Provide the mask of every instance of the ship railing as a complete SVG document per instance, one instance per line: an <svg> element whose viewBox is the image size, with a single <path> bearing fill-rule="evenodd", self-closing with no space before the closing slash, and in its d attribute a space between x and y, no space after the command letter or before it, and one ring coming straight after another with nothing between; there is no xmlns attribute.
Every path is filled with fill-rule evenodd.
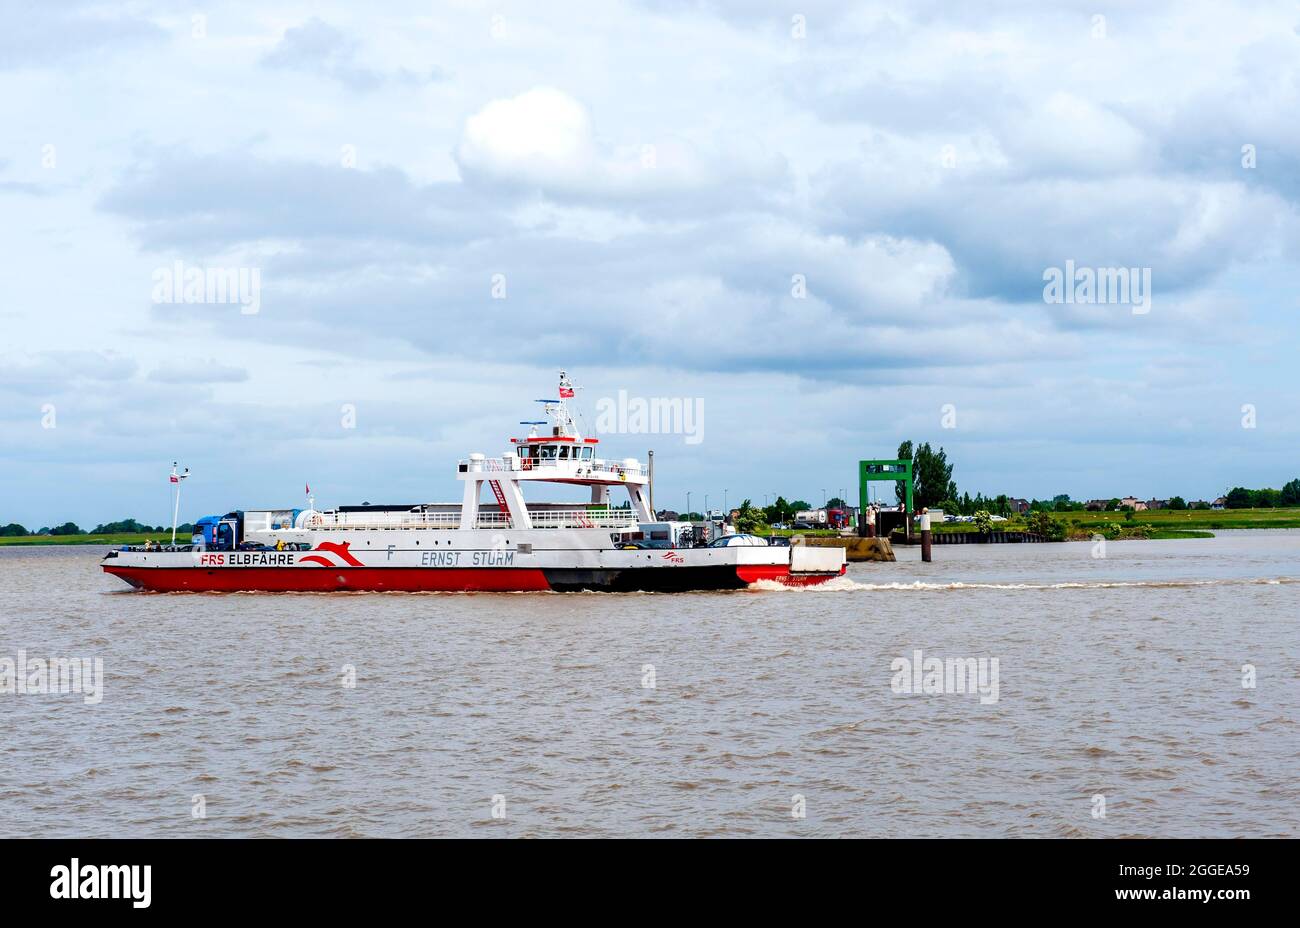
<svg viewBox="0 0 1300 928"><path fill-rule="evenodd" d="M431 512L415 513L321 513L314 518L308 527L315 529L354 530L418 529L457 529L460 525L460 514L456 512ZM530 510L529 518L533 528L631 528L639 523L634 511L623 509L597 510L573 509L558 510L548 509ZM491 529L514 527L508 512L480 512L474 528Z"/></svg>
<svg viewBox="0 0 1300 928"><path fill-rule="evenodd" d="M514 469L502 458L462 459L458 461L459 472L504 472Z"/></svg>
<svg viewBox="0 0 1300 928"><path fill-rule="evenodd" d="M636 526L639 522L636 514L629 510L610 509L606 510L529 510L529 518L535 528L624 528ZM494 513L490 515L501 517L506 514Z"/></svg>
<svg viewBox="0 0 1300 928"><path fill-rule="evenodd" d="M320 513L311 518L306 527L313 528L371 530L405 528L451 529L459 527L460 513L453 512L401 512L387 513L377 512L355 513Z"/></svg>
<svg viewBox="0 0 1300 928"><path fill-rule="evenodd" d="M639 475L643 472L640 466L633 467L625 464L599 460L579 462L585 467L593 471L606 473Z"/></svg>

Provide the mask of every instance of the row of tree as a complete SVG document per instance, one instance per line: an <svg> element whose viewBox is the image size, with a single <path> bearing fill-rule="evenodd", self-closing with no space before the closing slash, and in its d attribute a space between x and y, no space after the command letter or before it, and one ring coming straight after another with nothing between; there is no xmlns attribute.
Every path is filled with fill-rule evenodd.
<svg viewBox="0 0 1300 928"><path fill-rule="evenodd" d="M952 479L953 465L948 462L943 448L934 451L928 442L915 447L911 441L905 441L898 447L897 458L913 460L914 505L918 508L942 509L946 513L970 515L983 511L999 515L1009 515L1011 511L1010 498L1003 494L988 498L982 495L959 494L955 483ZM1300 477L1284 484L1281 490L1269 488L1255 489L1236 487L1225 496L1225 508L1274 508L1300 506ZM1072 512L1085 510L1085 502L1071 500L1068 494L1060 494L1049 500L1031 500L1029 509L1033 512ZM1168 509L1208 508L1208 503L1200 502L1190 505L1183 497L1175 496L1168 501ZM1119 498L1112 498L1105 507L1109 512L1125 509ZM896 500L901 504L905 499L905 487L899 482L896 486Z"/></svg>
<svg viewBox="0 0 1300 928"><path fill-rule="evenodd" d="M50 527L43 527L34 531L30 531L20 524L16 523L10 523L0 528L0 537L17 537L54 535L58 536L67 535L85 534L84 530L71 521L61 525Z"/></svg>
<svg viewBox="0 0 1300 928"><path fill-rule="evenodd" d="M11 523L0 527L0 537L57 536L92 534L142 534L170 532L171 526L152 526L140 523L133 518L120 521L100 524L88 532L72 521L53 527L43 527L31 532L21 524ZM177 527L177 533L189 535L193 532L193 524L186 523Z"/></svg>
<svg viewBox="0 0 1300 928"><path fill-rule="evenodd" d="M1235 487L1225 496L1225 507L1230 509L1253 508L1271 508L1300 506L1300 478L1285 483L1280 491L1271 488L1255 489Z"/></svg>
<svg viewBox="0 0 1300 928"><path fill-rule="evenodd" d="M1030 502L1030 512L1049 512L1064 513L1085 511L1088 505L1083 502L1070 499L1068 495L1062 494L1050 500L1039 500L1035 499ZM1202 501L1189 504L1183 497L1175 496L1168 501L1167 508L1173 510L1208 509L1210 504ZM1134 507L1122 504L1120 498L1113 498L1103 504L1102 511L1117 512L1132 511Z"/></svg>

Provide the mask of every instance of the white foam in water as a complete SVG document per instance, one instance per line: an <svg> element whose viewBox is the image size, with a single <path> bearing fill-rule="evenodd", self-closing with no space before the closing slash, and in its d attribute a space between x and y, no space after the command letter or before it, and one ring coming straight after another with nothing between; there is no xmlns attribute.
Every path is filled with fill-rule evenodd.
<svg viewBox="0 0 1300 928"><path fill-rule="evenodd" d="M877 588L875 585L859 583L848 578L841 576L821 583L809 586L788 586L777 581L762 580L749 584L749 589L755 591L806 592L852 592Z"/></svg>
<svg viewBox="0 0 1300 928"><path fill-rule="evenodd" d="M1050 584L1034 583L967 583L963 582L931 583L921 581L880 583L860 583L844 576L823 583L807 586L788 586L776 581L761 580L749 585L749 590L780 592L823 592L900 591L925 592L975 590L1027 590L1137 588L1171 588L1209 586L1228 586L1261 584L1276 585L1300 582L1300 578L1235 578L1202 580L1059 582Z"/></svg>

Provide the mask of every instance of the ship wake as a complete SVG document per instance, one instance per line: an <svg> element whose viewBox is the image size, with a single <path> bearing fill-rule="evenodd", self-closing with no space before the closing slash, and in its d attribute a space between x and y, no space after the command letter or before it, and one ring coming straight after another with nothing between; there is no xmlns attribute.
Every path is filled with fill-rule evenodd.
<svg viewBox="0 0 1300 928"><path fill-rule="evenodd" d="M1262 578L1231 578L1200 580L1126 581L1066 581L1054 583L1031 583L963 582L935 583L919 581L910 582L862 583L844 576L818 584L805 586L787 586L779 582L763 580L750 584L749 589L755 591L826 593L877 591L924 592L997 590L1007 591L1084 590L1132 588L1164 589L1227 586L1279 585L1300 583L1300 578L1290 577Z"/></svg>

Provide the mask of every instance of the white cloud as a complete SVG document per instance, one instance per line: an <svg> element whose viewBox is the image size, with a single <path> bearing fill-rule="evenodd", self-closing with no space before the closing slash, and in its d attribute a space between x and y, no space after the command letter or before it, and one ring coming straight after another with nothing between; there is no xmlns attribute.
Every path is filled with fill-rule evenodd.
<svg viewBox="0 0 1300 928"><path fill-rule="evenodd" d="M222 383L239 383L249 380L249 373L245 368L226 364L210 359L192 359L190 360L171 360L150 371L148 379L159 383L192 385Z"/></svg>
<svg viewBox="0 0 1300 928"><path fill-rule="evenodd" d="M1006 155L1019 173L1028 174L1036 170L1086 175L1146 169L1151 153L1150 141L1124 117L1075 94L1057 90L1034 105L1032 111L1006 123L1001 130Z"/></svg>
<svg viewBox="0 0 1300 928"><path fill-rule="evenodd" d="M13 389L43 391L53 386L63 387L70 384L102 384L123 381L134 375L138 366L134 360L114 351L63 350L54 349L35 352L10 352L0 356L0 385Z"/></svg>
<svg viewBox="0 0 1300 928"><path fill-rule="evenodd" d="M538 87L510 99L492 101L466 121L463 137L457 151L459 162L470 171L481 171L494 176L546 186L556 184L568 186L587 176L596 162L588 113L576 100L554 88Z"/></svg>
<svg viewBox="0 0 1300 928"><path fill-rule="evenodd" d="M679 137L651 138L615 145L597 138L588 109L575 98L553 87L537 87L510 98L492 101L467 119L455 155L464 177L471 182L537 189L553 197L580 203L604 199L616 202L701 192L712 202L719 189L759 191L768 198L782 193L787 183L784 159L768 154L757 141L723 133L706 144L696 144Z"/></svg>

